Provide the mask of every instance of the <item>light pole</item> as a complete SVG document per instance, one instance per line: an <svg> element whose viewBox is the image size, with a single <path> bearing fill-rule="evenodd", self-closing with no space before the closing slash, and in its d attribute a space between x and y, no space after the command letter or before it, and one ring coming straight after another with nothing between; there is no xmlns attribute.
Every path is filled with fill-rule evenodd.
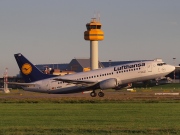
<svg viewBox="0 0 180 135"><path fill-rule="evenodd" d="M111 60L109 60L109 67L111 67Z"/></svg>
<svg viewBox="0 0 180 135"><path fill-rule="evenodd" d="M174 65L175 67L175 62L176 58L173 58ZM174 71L174 84L175 82L175 69Z"/></svg>
<svg viewBox="0 0 180 135"><path fill-rule="evenodd" d="M4 92L6 93L10 93L9 89L8 88L8 69L7 67L4 73Z"/></svg>

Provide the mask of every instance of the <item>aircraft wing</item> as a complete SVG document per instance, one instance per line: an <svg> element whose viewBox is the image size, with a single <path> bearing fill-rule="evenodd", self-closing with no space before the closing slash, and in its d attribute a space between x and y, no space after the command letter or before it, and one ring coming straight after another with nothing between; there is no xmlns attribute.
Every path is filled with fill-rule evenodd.
<svg viewBox="0 0 180 135"><path fill-rule="evenodd" d="M79 85L87 86L91 86L97 84L98 82L91 81L87 81L86 79L86 81L80 80L75 80L67 79L57 78L52 80L61 81L68 83Z"/></svg>
<svg viewBox="0 0 180 135"><path fill-rule="evenodd" d="M24 86L28 86L37 85L34 83L24 83L12 82L8 82L6 83L16 85Z"/></svg>

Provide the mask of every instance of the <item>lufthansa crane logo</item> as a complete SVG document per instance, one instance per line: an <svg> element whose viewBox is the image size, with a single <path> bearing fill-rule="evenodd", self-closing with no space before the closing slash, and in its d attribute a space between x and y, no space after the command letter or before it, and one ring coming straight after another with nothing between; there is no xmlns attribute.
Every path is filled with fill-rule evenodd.
<svg viewBox="0 0 180 135"><path fill-rule="evenodd" d="M32 66L30 64L26 63L24 65L23 63L21 70L22 68L22 73L26 75L30 74L32 70Z"/></svg>

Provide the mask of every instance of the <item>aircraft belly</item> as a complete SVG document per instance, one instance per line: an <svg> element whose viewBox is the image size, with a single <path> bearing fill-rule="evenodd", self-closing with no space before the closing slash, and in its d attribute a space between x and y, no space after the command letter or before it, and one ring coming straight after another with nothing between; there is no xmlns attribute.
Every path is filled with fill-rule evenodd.
<svg viewBox="0 0 180 135"><path fill-rule="evenodd" d="M22 86L23 90L27 91L36 92L44 93L48 93L48 91L39 89L40 88L33 88L23 87Z"/></svg>
<svg viewBox="0 0 180 135"><path fill-rule="evenodd" d="M70 87L58 89L49 91L50 94L61 94L74 93L81 92L88 89L86 88L88 87L84 87L72 86L74 87Z"/></svg>
<svg viewBox="0 0 180 135"><path fill-rule="evenodd" d="M62 87L58 89L59 88L47 90L48 89L42 89L39 87L22 87L25 91L38 92L43 93L56 94L60 94L75 93L85 91L90 90L90 87L80 86L82 87L78 86L70 86L72 87L68 87L62 88Z"/></svg>

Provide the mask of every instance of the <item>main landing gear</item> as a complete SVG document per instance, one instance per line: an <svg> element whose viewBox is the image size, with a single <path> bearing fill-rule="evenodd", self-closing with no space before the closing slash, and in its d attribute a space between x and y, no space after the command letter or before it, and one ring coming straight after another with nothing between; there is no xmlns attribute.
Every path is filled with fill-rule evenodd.
<svg viewBox="0 0 180 135"><path fill-rule="evenodd" d="M90 93L91 97L96 97L97 95L97 93L94 91ZM101 90L98 94L99 98L100 97L104 97L104 94Z"/></svg>

